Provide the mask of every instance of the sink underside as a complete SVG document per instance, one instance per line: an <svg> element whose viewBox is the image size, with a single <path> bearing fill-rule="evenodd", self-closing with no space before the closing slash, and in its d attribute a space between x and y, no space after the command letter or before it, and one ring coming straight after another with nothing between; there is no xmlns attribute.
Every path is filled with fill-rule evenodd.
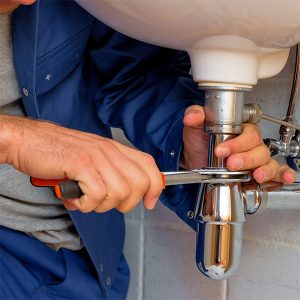
<svg viewBox="0 0 300 300"><path fill-rule="evenodd" d="M176 49L186 49L194 47L199 41L207 37L225 35L236 35L252 40L258 47L274 48L291 47L300 41L300 0L176 0L78 0L82 5L106 23L120 31L144 41ZM95 9L95 5L100 5L100 9Z"/></svg>
<svg viewBox="0 0 300 300"><path fill-rule="evenodd" d="M215 78L194 74L194 79L200 82L210 80L232 82L251 85L256 84L257 79L273 76L283 68L287 58L288 50L271 59L270 54L278 52L284 48L288 48L300 42L300 0L75 0L82 6L102 21L118 31L137 39L154 44L171 48L184 50L188 51L191 57L194 72L199 73L199 57L205 58L205 66L200 63L202 69L212 68L212 73L223 72L230 67L229 63L219 70L213 68L208 62L213 51L213 60L220 61L229 59L231 65L235 61L232 57L238 58L237 60L247 62L244 64L238 63L237 67L243 66L249 69L251 74L243 78L239 74L222 78ZM268 59L264 60L266 53ZM228 58L225 54L230 54Z"/></svg>

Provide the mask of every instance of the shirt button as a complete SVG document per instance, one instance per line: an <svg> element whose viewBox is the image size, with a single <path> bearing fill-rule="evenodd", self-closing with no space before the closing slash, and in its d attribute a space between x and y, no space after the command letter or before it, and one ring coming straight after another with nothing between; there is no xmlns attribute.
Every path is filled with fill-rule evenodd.
<svg viewBox="0 0 300 300"><path fill-rule="evenodd" d="M173 159L175 156L175 151L173 149L170 153L170 155Z"/></svg>
<svg viewBox="0 0 300 300"><path fill-rule="evenodd" d="M25 88L23 88L23 94L27 97L29 94L28 90Z"/></svg>
<svg viewBox="0 0 300 300"><path fill-rule="evenodd" d="M50 80L52 76L52 74L47 74L45 78L45 80L51 81Z"/></svg>
<svg viewBox="0 0 300 300"><path fill-rule="evenodd" d="M111 283L111 279L112 278L108 277L106 279L106 284L109 286Z"/></svg>
<svg viewBox="0 0 300 300"><path fill-rule="evenodd" d="M187 215L188 219L193 219L194 217L194 212L190 210L191 211L188 211Z"/></svg>
<svg viewBox="0 0 300 300"><path fill-rule="evenodd" d="M100 271L103 272L104 271L104 267L103 264L100 264Z"/></svg>

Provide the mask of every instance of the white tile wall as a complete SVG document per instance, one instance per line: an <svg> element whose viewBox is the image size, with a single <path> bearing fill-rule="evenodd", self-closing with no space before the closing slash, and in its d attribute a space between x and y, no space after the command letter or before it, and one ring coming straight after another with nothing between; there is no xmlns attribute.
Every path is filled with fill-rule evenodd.
<svg viewBox="0 0 300 300"><path fill-rule="evenodd" d="M171 212L161 205L153 211L145 212L141 206L126 216L127 224L127 234L125 252L131 268L132 278L128 298L130 300L194 300L198 299L261 300L300 300L300 211L268 211L259 215L248 216L244 231L244 245L240 268L236 274L226 282L211 281L203 277L198 271L195 265L195 234ZM266 113L280 118L284 116L290 91L291 76L293 69L292 59L279 75L274 78L260 81L252 93L247 94L247 102L256 102L262 105ZM265 136L278 138L278 126L262 121L260 125ZM297 114L300 120L300 109Z"/></svg>

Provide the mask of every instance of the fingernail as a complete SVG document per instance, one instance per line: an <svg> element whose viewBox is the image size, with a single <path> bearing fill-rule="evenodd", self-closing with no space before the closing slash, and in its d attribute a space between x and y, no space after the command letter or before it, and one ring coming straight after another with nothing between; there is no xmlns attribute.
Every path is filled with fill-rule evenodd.
<svg viewBox="0 0 300 300"><path fill-rule="evenodd" d="M148 209L150 210L154 209L156 204L158 200L158 197L154 197L152 200L148 201L147 206Z"/></svg>
<svg viewBox="0 0 300 300"><path fill-rule="evenodd" d="M285 174L285 179L287 182L288 183L293 183L294 179L295 181L294 177L294 173L290 172L287 172L286 176Z"/></svg>
<svg viewBox="0 0 300 300"><path fill-rule="evenodd" d="M260 173L262 174L262 178L263 182L266 182L268 179L268 174L264 172Z"/></svg>
<svg viewBox="0 0 300 300"><path fill-rule="evenodd" d="M199 112L195 110L191 110L186 112L185 111L185 116L192 114L195 114Z"/></svg>
<svg viewBox="0 0 300 300"><path fill-rule="evenodd" d="M155 205L155 203L148 203L146 208L150 210L154 209Z"/></svg>
<svg viewBox="0 0 300 300"><path fill-rule="evenodd" d="M228 148L227 148L220 147L216 148L216 155L219 157L225 157L229 156L230 152Z"/></svg>
<svg viewBox="0 0 300 300"><path fill-rule="evenodd" d="M236 170L241 169L243 166L243 160L239 158L237 158L233 160L232 165L233 169Z"/></svg>

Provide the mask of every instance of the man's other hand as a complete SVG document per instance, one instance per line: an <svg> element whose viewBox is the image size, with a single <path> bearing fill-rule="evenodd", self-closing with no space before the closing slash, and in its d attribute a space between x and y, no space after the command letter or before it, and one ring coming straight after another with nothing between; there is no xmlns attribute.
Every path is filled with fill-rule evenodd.
<svg viewBox="0 0 300 300"><path fill-rule="evenodd" d="M135 208L143 197L145 208L153 209L162 190L162 182L160 173L152 156L125 146L115 141L92 134L69 129L47 122L37 121L19 117L9 116L0 116L0 123L1 127L0 138L1 153L0 158L0 163L8 163L18 170L31 176L46 179L59 179L66 178L77 181L83 193L82 198L63 200L67 209L74 210L78 209L83 212L104 212L114 208L122 212L127 212Z"/></svg>
<svg viewBox="0 0 300 300"><path fill-rule="evenodd" d="M242 124L242 133L238 136L221 144L216 147L215 152L216 156L227 159L226 167L231 171L242 170L253 170L253 177L259 184L267 181L277 181L286 184L290 184L294 182L295 178L295 172L286 165L281 165L275 160L270 157L270 152L268 148L263 142L259 127L252 124ZM183 152L181 158L181 166L187 169L193 169L207 166L208 136L203 130L203 126L205 118L205 114L203 108L197 105L193 105L186 109L184 119L184 131L183 135L184 145Z"/></svg>

